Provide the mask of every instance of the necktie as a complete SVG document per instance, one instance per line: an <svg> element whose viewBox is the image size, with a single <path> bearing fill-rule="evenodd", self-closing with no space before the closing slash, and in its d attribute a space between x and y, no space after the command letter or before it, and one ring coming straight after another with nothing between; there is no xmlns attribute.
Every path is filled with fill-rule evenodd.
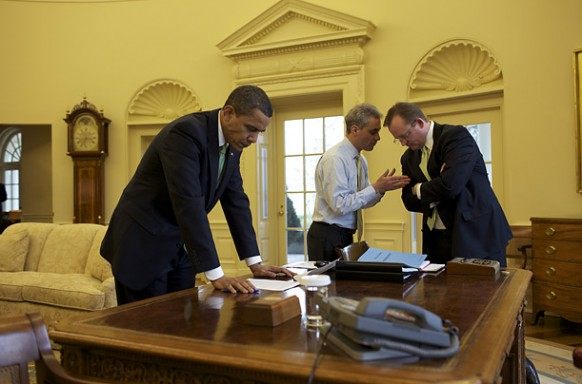
<svg viewBox="0 0 582 384"><path fill-rule="evenodd" d="M425 176L430 182L431 178L428 172L427 165L428 167L428 160L430 156L430 151L428 147L424 146L421 151L421 160L419 166L421 170Z"/></svg>
<svg viewBox="0 0 582 384"><path fill-rule="evenodd" d="M220 182L222 175L224 167L227 149L228 149L228 144L225 144L219 147L219 159L218 170L217 181Z"/></svg>
<svg viewBox="0 0 582 384"><path fill-rule="evenodd" d="M424 146L421 151L421 160L419 166L421 170L425 176L430 182L431 178L428 172L427 166L428 164L428 160L430 156L430 151L428 147ZM427 225L430 230L433 230L436 220L437 209L436 211L436 206L434 206L431 213L427 218Z"/></svg>
<svg viewBox="0 0 582 384"><path fill-rule="evenodd" d="M363 183L362 182L362 173L363 175L361 155L356 155L357 177L357 191L361 191ZM357 239L359 243L362 237L363 229L363 224L362 209L358 209L356 212L356 219Z"/></svg>

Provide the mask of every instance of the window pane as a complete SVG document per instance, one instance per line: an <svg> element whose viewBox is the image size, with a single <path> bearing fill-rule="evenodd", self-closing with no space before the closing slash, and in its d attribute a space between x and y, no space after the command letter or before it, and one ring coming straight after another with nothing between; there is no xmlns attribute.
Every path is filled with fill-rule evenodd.
<svg viewBox="0 0 582 384"><path fill-rule="evenodd" d="M19 162L21 157L21 133L15 133L10 139L6 145L4 154L3 156L4 162L10 163L15 162Z"/></svg>
<svg viewBox="0 0 582 384"><path fill-rule="evenodd" d="M327 150L337 143L343 139L344 135L344 118L341 116L335 116L331 117L325 117L325 150Z"/></svg>
<svg viewBox="0 0 582 384"><path fill-rule="evenodd" d="M304 232L297 230L287 230L287 255L304 255ZM293 257L288 257L288 260L293 260Z"/></svg>
<svg viewBox="0 0 582 384"><path fill-rule="evenodd" d="M284 122L285 138L285 155L297 155L303 153L303 124L302 120L288 120Z"/></svg>
<svg viewBox="0 0 582 384"><path fill-rule="evenodd" d="M313 119L305 119L305 154L316 153L323 153L323 118L315 118Z"/></svg>
<svg viewBox="0 0 582 384"><path fill-rule="evenodd" d="M492 162L491 139L491 123L483 123L481 124L477 124L467 125L466 127L471 134L475 140L483 156L485 162Z"/></svg>
<svg viewBox="0 0 582 384"><path fill-rule="evenodd" d="M306 186L306 191L315 191L315 170L318 162L322 155L316 155L314 156L305 156L305 164Z"/></svg>
<svg viewBox="0 0 582 384"><path fill-rule="evenodd" d="M289 193L286 200L287 208L287 227L299 229L303 229L304 205L303 197L303 193Z"/></svg>
<svg viewBox="0 0 582 384"><path fill-rule="evenodd" d="M19 190L18 185L11 185L10 188L11 189L10 198L14 199L18 199L19 197Z"/></svg>
<svg viewBox="0 0 582 384"><path fill-rule="evenodd" d="M304 174L303 163L303 156L294 156L292 157L287 157L285 160L286 165L285 169L286 175L286 191L303 191L303 185L304 187L303 178Z"/></svg>

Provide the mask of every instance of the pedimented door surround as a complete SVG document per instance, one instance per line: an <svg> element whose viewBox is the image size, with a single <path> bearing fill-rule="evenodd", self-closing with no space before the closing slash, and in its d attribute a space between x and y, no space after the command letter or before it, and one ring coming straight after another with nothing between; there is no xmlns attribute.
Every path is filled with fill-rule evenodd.
<svg viewBox="0 0 582 384"><path fill-rule="evenodd" d="M261 14L217 45L224 55L233 61L233 72L235 85L244 84L256 84L266 90L272 98L341 91L343 96L343 107L345 112L354 105L364 101L364 68L365 56L362 47L370 38L375 27L371 22L299 0L282 0Z"/></svg>
<svg viewBox="0 0 582 384"><path fill-rule="evenodd" d="M263 88L275 102L306 96L318 97L331 94L341 94L342 108L344 115L352 106L365 101L365 72L364 67L366 59L363 47L370 39L375 26L369 21L306 2L298 0L282 0L256 17L217 45L221 52L233 62L234 85L254 84ZM245 151L241 165L245 178L245 190L257 208L262 198L258 185L260 176L257 158L257 145ZM269 139L261 147L267 153L275 153L275 140ZM259 228L257 221L258 215L254 212L255 228ZM243 272L247 269L242 265L239 272ZM263 254L270 254L261 249ZM395 236L401 237L400 233ZM273 163L269 162L271 168Z"/></svg>

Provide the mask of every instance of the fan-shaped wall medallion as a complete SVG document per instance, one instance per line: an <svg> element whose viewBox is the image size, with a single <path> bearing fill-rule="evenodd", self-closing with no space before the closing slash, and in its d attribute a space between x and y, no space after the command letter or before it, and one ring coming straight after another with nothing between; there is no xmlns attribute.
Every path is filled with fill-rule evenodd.
<svg viewBox="0 0 582 384"><path fill-rule="evenodd" d="M491 85L496 82L502 82L502 73L500 65L488 49L476 42L469 40L452 40L438 46L424 56L414 70L409 83L409 98L417 98L426 94L432 94L436 92L445 93L457 93L474 91L486 84Z"/></svg>
<svg viewBox="0 0 582 384"><path fill-rule="evenodd" d="M200 111L201 109L197 96L189 89L184 85L178 82L170 80L161 80L149 84L140 90L134 97L130 103L128 111L128 120L142 120L147 119L164 120L169 121L192 112Z"/></svg>

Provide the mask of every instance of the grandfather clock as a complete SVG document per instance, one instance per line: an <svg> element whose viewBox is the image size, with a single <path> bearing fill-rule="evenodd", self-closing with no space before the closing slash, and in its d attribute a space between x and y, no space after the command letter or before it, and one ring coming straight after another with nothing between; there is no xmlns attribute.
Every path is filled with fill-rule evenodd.
<svg viewBox="0 0 582 384"><path fill-rule="evenodd" d="M92 104L84 98L82 102L74 106L64 119L68 127L68 154L72 158L74 165L74 223L91 223L104 224L103 212L104 204L103 200L104 188L104 171L103 162L108 150L108 128L110 121Z"/></svg>

